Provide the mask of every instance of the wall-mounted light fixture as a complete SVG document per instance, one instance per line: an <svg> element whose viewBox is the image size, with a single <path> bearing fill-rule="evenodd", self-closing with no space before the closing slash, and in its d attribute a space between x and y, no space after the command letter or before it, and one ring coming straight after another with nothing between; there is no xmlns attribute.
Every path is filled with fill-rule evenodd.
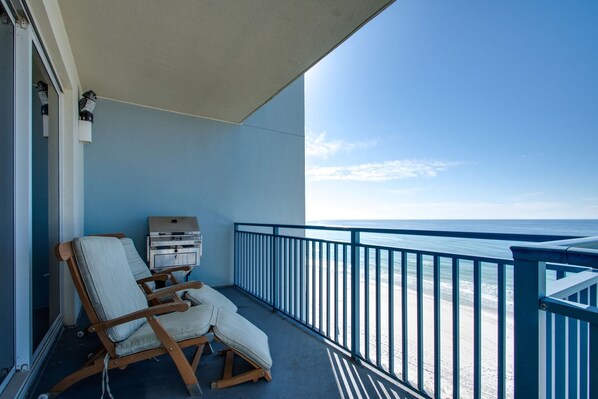
<svg viewBox="0 0 598 399"><path fill-rule="evenodd" d="M79 141L85 143L92 143L92 126L94 119L93 113L96 103L96 95L94 91L90 90L84 93L79 101L79 121L78 125L79 131Z"/></svg>
<svg viewBox="0 0 598 399"><path fill-rule="evenodd" d="M48 138L49 134L49 127L48 104L48 86L44 81L39 81L36 86L40 100L42 104L41 108L42 120L42 125L43 137Z"/></svg>

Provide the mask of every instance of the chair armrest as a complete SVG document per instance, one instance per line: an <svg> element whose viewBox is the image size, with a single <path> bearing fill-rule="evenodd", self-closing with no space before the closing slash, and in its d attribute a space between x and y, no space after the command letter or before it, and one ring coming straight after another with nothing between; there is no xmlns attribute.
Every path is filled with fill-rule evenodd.
<svg viewBox="0 0 598 399"><path fill-rule="evenodd" d="M175 272L182 271L188 272L192 269L191 268L190 266L178 266L174 267L163 269L158 272L158 274L164 274L168 275L170 280L172 284L178 284L180 283L176 278L173 273Z"/></svg>
<svg viewBox="0 0 598 399"><path fill-rule="evenodd" d="M174 311L183 312L190 308L190 303L186 301L179 302L173 302L153 306L134 312L122 316L117 318L90 325L87 331L94 332L100 330L104 330L111 327L129 322L136 319L143 318L149 318L152 316L174 312Z"/></svg>
<svg viewBox="0 0 598 399"><path fill-rule="evenodd" d="M166 274L154 274L154 275L144 278L137 280L136 279L137 284L143 284L148 282L157 281L165 281L170 277Z"/></svg>
<svg viewBox="0 0 598 399"><path fill-rule="evenodd" d="M150 294L146 295L148 300L158 299L168 295L174 294L179 291L183 291L191 289L200 289L203 285L200 281L193 281L191 282L181 283L176 285L170 286L160 289L156 290Z"/></svg>

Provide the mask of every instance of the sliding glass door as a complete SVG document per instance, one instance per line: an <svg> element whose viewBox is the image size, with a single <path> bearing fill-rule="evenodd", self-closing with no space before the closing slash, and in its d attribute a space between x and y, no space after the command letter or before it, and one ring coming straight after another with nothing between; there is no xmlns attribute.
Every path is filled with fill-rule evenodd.
<svg viewBox="0 0 598 399"><path fill-rule="evenodd" d="M31 25L26 23L15 23L14 10L8 8L6 0L0 0L0 285L0 396L9 384L27 384L27 378L11 378L20 371L32 371L40 366L60 326L60 268L53 254L53 247L60 239L59 143L60 138L59 119L60 94L56 78Z"/></svg>
<svg viewBox="0 0 598 399"><path fill-rule="evenodd" d="M14 25L0 2L0 281L2 285L0 292L0 387L15 368L15 289L14 238L14 98Z"/></svg>

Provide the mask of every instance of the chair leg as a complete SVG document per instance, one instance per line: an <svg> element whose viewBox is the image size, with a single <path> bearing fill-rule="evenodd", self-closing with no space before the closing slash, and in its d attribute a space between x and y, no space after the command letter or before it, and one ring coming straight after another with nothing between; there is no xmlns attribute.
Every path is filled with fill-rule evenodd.
<svg viewBox="0 0 598 399"><path fill-rule="evenodd" d="M202 392L197 380L194 369L189 363L182 350L176 345L169 349L169 354L173 360L189 392L190 396L200 396Z"/></svg>
<svg viewBox="0 0 598 399"><path fill-rule="evenodd" d="M224 366L223 378L217 381L212 382L211 387L212 389L216 389L228 387L243 383L249 381L257 382L258 379L264 377L269 383L272 379L271 373L257 366L244 357L239 355L241 357L248 361L254 368L254 369L235 376L232 375L234 358L235 353L232 349L228 349L220 353L226 353L225 368Z"/></svg>
<svg viewBox="0 0 598 399"><path fill-rule="evenodd" d="M197 370L198 365L200 361L205 348L205 344L201 344L197 346L195 353L192 360L191 366L194 372L198 371Z"/></svg>
<svg viewBox="0 0 598 399"><path fill-rule="evenodd" d="M52 395L57 395L61 393L77 382L92 375L102 372L103 368L103 361L100 359L96 359L92 364L86 365L78 370L69 375L63 379L48 391Z"/></svg>
<svg viewBox="0 0 598 399"><path fill-rule="evenodd" d="M167 350L167 352L173 360L191 396L198 396L202 394L202 392L197 380L194 369L188 361L180 346L178 344L162 326L158 319L150 317L148 321L162 344Z"/></svg>

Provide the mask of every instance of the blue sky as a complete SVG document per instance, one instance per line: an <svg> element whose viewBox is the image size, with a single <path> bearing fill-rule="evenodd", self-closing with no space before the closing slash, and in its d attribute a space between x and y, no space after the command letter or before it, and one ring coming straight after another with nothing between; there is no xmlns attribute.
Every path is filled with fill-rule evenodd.
<svg viewBox="0 0 598 399"><path fill-rule="evenodd" d="M598 218L598 1L438 1L398 0L306 73L305 84L306 142L306 198L307 220L353 219Z"/></svg>

